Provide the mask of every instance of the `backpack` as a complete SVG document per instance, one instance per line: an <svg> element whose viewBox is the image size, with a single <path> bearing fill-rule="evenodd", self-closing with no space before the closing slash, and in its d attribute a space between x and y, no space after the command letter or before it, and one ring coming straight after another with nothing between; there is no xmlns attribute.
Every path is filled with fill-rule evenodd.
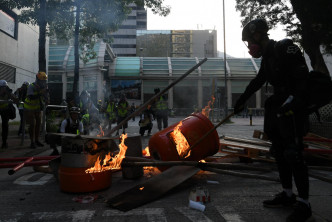
<svg viewBox="0 0 332 222"><path fill-rule="evenodd" d="M322 73L318 71L310 71L308 75L307 86L307 101L305 113L309 115L309 114L316 113L318 119L320 122L320 115L318 109L328 104L332 99L332 81L330 76L326 74ZM298 59L302 59L302 53L300 49L294 44L292 40L288 39L283 39L283 40L276 42L274 49L275 56L278 60L282 60L288 62L295 58Z"/></svg>
<svg viewBox="0 0 332 222"><path fill-rule="evenodd" d="M331 78L329 75L316 71L309 72L307 87L308 92L307 109L306 107L307 114L316 113L317 116L320 121L320 116L318 110L320 108L328 104L332 99L332 83Z"/></svg>

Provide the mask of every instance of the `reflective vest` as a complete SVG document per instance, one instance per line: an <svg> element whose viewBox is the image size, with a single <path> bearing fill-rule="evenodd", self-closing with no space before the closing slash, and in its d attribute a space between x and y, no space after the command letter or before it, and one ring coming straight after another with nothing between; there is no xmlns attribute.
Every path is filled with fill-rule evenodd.
<svg viewBox="0 0 332 222"><path fill-rule="evenodd" d="M121 102L123 103L119 103L118 106L118 116L121 117L125 117L127 115L128 109L127 111L128 103L126 102Z"/></svg>
<svg viewBox="0 0 332 222"><path fill-rule="evenodd" d="M4 103L0 104L0 110L4 110L8 108L8 103ZM0 100L4 100L8 101L9 100L9 96L6 94L2 96L0 96Z"/></svg>
<svg viewBox="0 0 332 222"><path fill-rule="evenodd" d="M90 123L90 118L89 114L84 114L82 117L82 122L84 126L88 126Z"/></svg>
<svg viewBox="0 0 332 222"><path fill-rule="evenodd" d="M113 101L112 103L108 103L107 110L106 108L106 113L109 114L109 120L111 120L115 119L116 116L115 111L115 104Z"/></svg>
<svg viewBox="0 0 332 222"><path fill-rule="evenodd" d="M36 90L35 89L35 83L33 83L28 86L29 87L33 87L33 92L34 90L33 96L35 96L35 98L33 99L29 98L29 96L26 97L24 104L24 109L28 110L32 110L36 111L41 109L40 104L41 100L39 92Z"/></svg>
<svg viewBox="0 0 332 222"><path fill-rule="evenodd" d="M159 110L167 110L168 107L167 106L166 102L162 96L161 96L159 100L157 101L156 105L156 109Z"/></svg>

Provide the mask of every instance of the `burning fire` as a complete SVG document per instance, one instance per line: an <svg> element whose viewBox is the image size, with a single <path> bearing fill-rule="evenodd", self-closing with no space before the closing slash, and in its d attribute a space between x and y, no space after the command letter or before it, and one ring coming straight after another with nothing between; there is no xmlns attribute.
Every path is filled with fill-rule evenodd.
<svg viewBox="0 0 332 222"><path fill-rule="evenodd" d="M149 147L148 146L142 151L142 155L148 157L150 156Z"/></svg>
<svg viewBox="0 0 332 222"><path fill-rule="evenodd" d="M120 169L122 161L125 156L126 151L128 147L124 144L125 139L128 137L127 134L122 134L121 137L121 142L119 145L120 151L116 156L112 157L111 157L110 153L106 155L104 159L103 158L103 162L102 166L100 163L101 161L99 156L96 162L94 166L90 168L85 171L87 173L93 173L100 172L113 169Z"/></svg>
<svg viewBox="0 0 332 222"><path fill-rule="evenodd" d="M213 95L210 101L209 101L207 106L201 110L203 111L201 112L204 116L209 117L209 114L212 109L211 107L213 106L215 99L215 98Z"/></svg>
<svg viewBox="0 0 332 222"><path fill-rule="evenodd" d="M185 158L190 155L190 154L191 150L187 155L188 149L190 147L188 142L187 141L185 137L182 133L180 129L180 128L182 125L182 121L180 121L178 125L174 128L174 131L170 134L173 139L174 143L175 141L177 151L178 153L181 158Z"/></svg>
<svg viewBox="0 0 332 222"><path fill-rule="evenodd" d="M104 132L101 126L99 124L99 128L100 132L97 136L98 137L103 137L104 136Z"/></svg>

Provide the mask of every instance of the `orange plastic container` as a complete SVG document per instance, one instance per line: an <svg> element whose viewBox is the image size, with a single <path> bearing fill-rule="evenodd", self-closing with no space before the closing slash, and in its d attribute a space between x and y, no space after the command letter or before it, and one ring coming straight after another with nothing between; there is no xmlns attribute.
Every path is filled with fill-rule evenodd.
<svg viewBox="0 0 332 222"><path fill-rule="evenodd" d="M111 184L112 180L112 170L103 171L98 173L85 173L86 168L77 168L65 167L60 165L58 173L59 181L61 190L66 192L81 193L96 191L108 188Z"/></svg>
<svg viewBox="0 0 332 222"><path fill-rule="evenodd" d="M215 130L210 134L196 146L192 150L190 156L182 160L176 149L176 145L170 135L170 134L178 124L178 122L161 131L155 134L150 138L149 143L149 149L151 157L157 160L170 161L186 160L189 161L197 161L205 158L205 157L213 155L218 152L220 144L218 134L216 130ZM179 128L187 140L190 146L191 146L210 130L214 127L210 120L201 113L193 113L188 117L182 120L182 126Z"/></svg>

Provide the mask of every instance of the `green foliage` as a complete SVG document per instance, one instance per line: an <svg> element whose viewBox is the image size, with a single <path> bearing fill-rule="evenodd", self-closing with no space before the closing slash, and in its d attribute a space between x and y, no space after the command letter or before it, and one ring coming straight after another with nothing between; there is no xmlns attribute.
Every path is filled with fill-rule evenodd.
<svg viewBox="0 0 332 222"><path fill-rule="evenodd" d="M243 18L242 23L244 25L249 21L255 18L262 18L266 19L272 28L279 24L283 25L284 29L289 37L290 37L295 41L300 43L305 49L306 43L306 39L302 38L304 33L311 37L311 41L317 41L318 44L323 46L325 53L332 54L332 0L318 0L314 1L310 0L254 0L256 1L248 0L236 0L236 10L240 11Z"/></svg>

